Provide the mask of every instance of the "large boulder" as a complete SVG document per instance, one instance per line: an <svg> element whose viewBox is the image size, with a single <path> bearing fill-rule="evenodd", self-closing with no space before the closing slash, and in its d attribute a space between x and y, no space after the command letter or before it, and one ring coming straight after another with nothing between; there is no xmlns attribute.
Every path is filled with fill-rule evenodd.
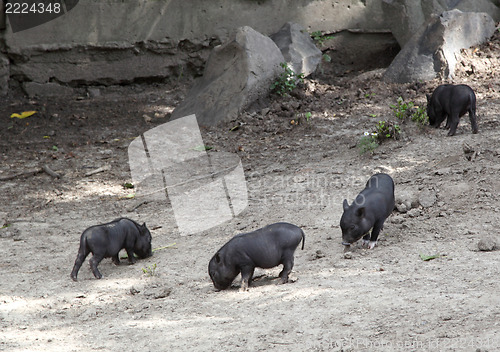
<svg viewBox="0 0 500 352"><path fill-rule="evenodd" d="M171 120L192 114L196 114L199 125L208 126L236 118L246 107L259 98L268 94L272 83L281 70L279 64L285 60L276 44L268 37L261 34L249 27L245 26L237 29L234 35L224 44L214 48L208 59L203 76L195 82L184 101L174 110Z"/></svg>
<svg viewBox="0 0 500 352"><path fill-rule="evenodd" d="M495 31L495 24L492 18L485 13L462 12L458 10L446 11L439 16L433 16L414 35L398 54L384 74L383 79L390 82L404 83L422 80L426 81L439 77L453 77L456 61L455 55L462 49L480 44L489 39Z"/></svg>
<svg viewBox="0 0 500 352"><path fill-rule="evenodd" d="M382 7L385 21L401 47L405 45L420 27L434 15L438 15L444 12L456 9L466 12L482 12L487 13L496 21L500 21L500 9L496 4L495 0L382 0Z"/></svg>
<svg viewBox="0 0 500 352"><path fill-rule="evenodd" d="M302 73L306 77L314 72L322 60L322 52L317 47L305 29L298 24L294 23L288 22L277 32L270 37L274 41L281 51L286 61L295 73Z"/></svg>

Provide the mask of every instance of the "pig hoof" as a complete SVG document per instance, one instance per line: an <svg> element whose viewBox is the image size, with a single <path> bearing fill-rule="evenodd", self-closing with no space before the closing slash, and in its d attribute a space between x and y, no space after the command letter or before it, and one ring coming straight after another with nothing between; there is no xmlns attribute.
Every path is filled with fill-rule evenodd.
<svg viewBox="0 0 500 352"><path fill-rule="evenodd" d="M77 282L77 277L72 275L70 276L73 281Z"/></svg>
<svg viewBox="0 0 500 352"><path fill-rule="evenodd" d="M377 245L377 241L369 241L368 248L368 249L372 249Z"/></svg>
<svg viewBox="0 0 500 352"><path fill-rule="evenodd" d="M362 247L369 247L369 246L371 242L368 240L362 239Z"/></svg>

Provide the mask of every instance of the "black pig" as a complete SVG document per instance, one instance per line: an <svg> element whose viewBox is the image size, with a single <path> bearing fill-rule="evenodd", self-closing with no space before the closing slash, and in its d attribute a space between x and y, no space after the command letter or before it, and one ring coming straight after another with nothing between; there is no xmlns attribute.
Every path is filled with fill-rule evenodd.
<svg viewBox="0 0 500 352"><path fill-rule="evenodd" d="M217 252L210 261L208 266L209 274L216 289L221 290L227 289L241 271L241 290L246 292L256 267L265 268L271 268L283 264L283 268L279 275L281 279L279 283L286 283L294 263L294 252L302 239L302 250L304 247L305 235L299 227L288 223L275 223L252 232L236 235L221 248Z"/></svg>
<svg viewBox="0 0 500 352"><path fill-rule="evenodd" d="M118 255L121 249L125 249L128 256L128 261L132 264L136 262L134 252L140 258L146 258L152 255L151 241L152 239L151 235L145 224L141 225L130 219L124 218L120 218L108 223L90 227L83 232L80 239L80 245L77 257L70 277L76 282L78 272L86 257L91 252L93 255L89 262L92 272L97 279L103 278L97 267L100 262L103 258L111 257L114 264L119 265L120 261Z"/></svg>
<svg viewBox="0 0 500 352"><path fill-rule="evenodd" d="M386 219L392 212L395 204L394 191L394 183L391 177L387 174L379 173L370 177L365 187L350 206L345 198L343 202L343 207L344 211L340 221L340 225L342 232L342 244L348 246L357 241L363 237L363 244L368 246L369 249L373 249L377 243L377 239ZM372 229L371 236L368 232Z"/></svg>
<svg viewBox="0 0 500 352"><path fill-rule="evenodd" d="M448 135L449 136L455 135L457 127L459 123L460 117L469 111L469 117L472 128L474 134L478 133L478 128L476 118L476 97L473 90L468 85L459 85L445 84L437 87L431 95L427 95L427 113L430 125L438 129L442 122L447 118L446 127L450 129Z"/></svg>

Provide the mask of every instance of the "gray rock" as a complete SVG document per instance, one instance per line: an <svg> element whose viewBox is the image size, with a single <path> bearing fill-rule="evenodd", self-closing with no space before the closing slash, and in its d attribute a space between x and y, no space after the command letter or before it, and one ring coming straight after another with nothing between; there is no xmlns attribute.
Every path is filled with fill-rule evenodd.
<svg viewBox="0 0 500 352"><path fill-rule="evenodd" d="M418 199L419 203L423 208L427 208L433 206L437 199L436 192L432 190L425 190L420 193L420 194Z"/></svg>
<svg viewBox="0 0 500 352"><path fill-rule="evenodd" d="M390 218L390 222L394 224L400 224L404 222L404 218L401 216L395 215L397 216L393 216Z"/></svg>
<svg viewBox="0 0 500 352"><path fill-rule="evenodd" d="M438 15L446 11L457 9L464 12L482 12L487 13L493 18L495 22L500 21L500 8L496 5L494 0L460 0L456 1L444 0L382 0L382 7L385 21L401 47L404 47L406 44L425 22L430 19L433 14Z"/></svg>
<svg viewBox="0 0 500 352"><path fill-rule="evenodd" d="M383 75L383 79L389 82L404 83L422 80L426 81L439 77L452 77L455 69L456 55L461 49L482 43L491 37L495 30L495 24L491 16L485 13L462 12L458 10L446 11L439 16L432 16L411 38L396 57Z"/></svg>
<svg viewBox="0 0 500 352"><path fill-rule="evenodd" d="M2 54L0 54L0 95L4 95L8 93L9 87L8 81L9 81L10 76L9 59L5 56Z"/></svg>
<svg viewBox="0 0 500 352"><path fill-rule="evenodd" d="M481 251L492 251L500 248L496 240L490 237L486 237L479 240L478 245L478 249Z"/></svg>
<svg viewBox="0 0 500 352"><path fill-rule="evenodd" d="M279 49L272 40L249 27L240 27L228 42L213 49L207 62L203 77L196 81L184 101L173 111L171 119L176 119L193 114L197 116L198 123L203 126L215 125L220 122L235 119L246 107L257 99L268 94L272 83L281 70L279 64L285 60Z"/></svg>
<svg viewBox="0 0 500 352"><path fill-rule="evenodd" d="M407 211L413 208L415 208L419 206L418 195L417 196L418 192L408 188L401 190L397 190L395 196L396 204L400 204L405 206Z"/></svg>
<svg viewBox="0 0 500 352"><path fill-rule="evenodd" d="M412 218L417 217L421 215L421 213L420 209L414 208L407 212L408 216Z"/></svg>
<svg viewBox="0 0 500 352"><path fill-rule="evenodd" d="M303 73L305 77L314 72L322 60L322 53L316 46L308 33L299 24L288 22L277 32L270 37L274 41L281 51L287 63L291 66L295 73Z"/></svg>
<svg viewBox="0 0 500 352"><path fill-rule="evenodd" d="M402 203L401 204L397 204L396 207L398 212L401 213L406 213L408 210L407 206L405 205L407 204Z"/></svg>
<svg viewBox="0 0 500 352"><path fill-rule="evenodd" d="M73 89L70 87L60 85L52 82L46 83L28 82L24 84L24 89L26 93L29 97L33 97L37 96L39 97L62 96L69 96L74 93Z"/></svg>

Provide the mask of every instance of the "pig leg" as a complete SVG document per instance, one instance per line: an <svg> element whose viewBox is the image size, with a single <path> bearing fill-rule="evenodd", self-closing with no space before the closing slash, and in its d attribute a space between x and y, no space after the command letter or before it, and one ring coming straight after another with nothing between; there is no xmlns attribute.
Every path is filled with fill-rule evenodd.
<svg viewBox="0 0 500 352"><path fill-rule="evenodd" d="M362 239L362 244L361 242L362 247L368 247L369 245L370 240L371 236L370 238L370 233L367 233Z"/></svg>
<svg viewBox="0 0 500 352"><path fill-rule="evenodd" d="M281 279L279 283L282 284L284 284L288 282L289 275L292 269L294 264L294 260L293 255L291 257L287 258L283 261L283 268L279 275L279 276Z"/></svg>
<svg viewBox="0 0 500 352"><path fill-rule="evenodd" d="M241 269L241 284L240 291L243 292L248 290L249 285L250 281L252 278L255 268L250 266L246 266Z"/></svg>
<svg viewBox="0 0 500 352"><path fill-rule="evenodd" d="M459 116L454 114L452 116L451 114L450 130L448 134L448 136L452 136L455 135L457 127L458 127L459 121Z"/></svg>
<svg viewBox="0 0 500 352"><path fill-rule="evenodd" d="M96 278L99 279L103 278L102 277L102 275L99 271L97 267L99 263L100 263L104 256L100 255L96 255L94 252L94 254L90 260L89 261L90 266L91 270Z"/></svg>
<svg viewBox="0 0 500 352"><path fill-rule="evenodd" d="M113 255L112 260L115 265L119 265L120 263L119 256L118 254L114 256Z"/></svg>
<svg viewBox="0 0 500 352"><path fill-rule="evenodd" d="M478 133L478 129L476 117L475 110L472 109L472 107L469 111L469 117L472 128L473 135Z"/></svg>
<svg viewBox="0 0 500 352"><path fill-rule="evenodd" d="M383 228L384 223L385 219L383 221L379 221L375 223L373 228L371 234L370 240L368 244L368 249L373 249L377 244L378 237L380 232Z"/></svg>
<svg viewBox="0 0 500 352"><path fill-rule="evenodd" d="M128 260L130 264L135 264L136 262L136 258L135 258L133 249L130 249L126 248L127 256L128 256Z"/></svg>
<svg viewBox="0 0 500 352"><path fill-rule="evenodd" d="M79 250L79 252L75 261L75 263L72 271L70 277L71 277L73 281L77 281L77 275L79 270L89 253L90 252L85 249L81 250Z"/></svg>

